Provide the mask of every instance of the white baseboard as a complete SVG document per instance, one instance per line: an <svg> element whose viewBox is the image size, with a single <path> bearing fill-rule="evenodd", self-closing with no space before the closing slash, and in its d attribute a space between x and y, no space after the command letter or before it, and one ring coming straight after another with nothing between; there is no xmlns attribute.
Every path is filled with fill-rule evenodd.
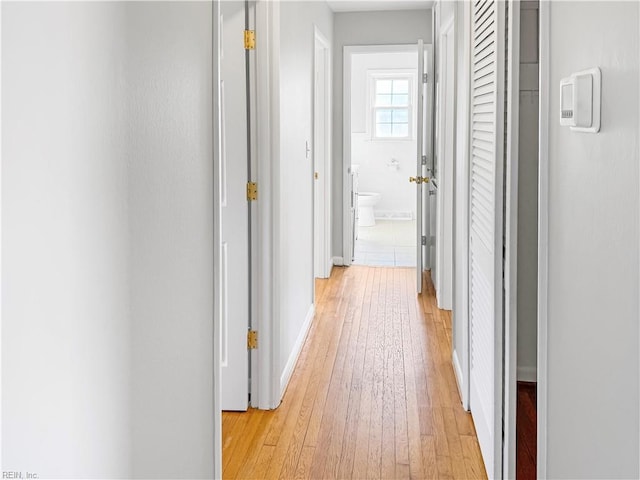
<svg viewBox="0 0 640 480"><path fill-rule="evenodd" d="M324 278L330 278L331 276L332 270L334 265L333 258L329 258L326 267L327 276Z"/></svg>
<svg viewBox="0 0 640 480"><path fill-rule="evenodd" d="M343 266L344 264L344 260L342 256L334 256L332 259L333 266Z"/></svg>
<svg viewBox="0 0 640 480"><path fill-rule="evenodd" d="M384 220L414 220L414 215L412 211L406 211L384 210L374 210L375 219Z"/></svg>
<svg viewBox="0 0 640 480"><path fill-rule="evenodd" d="M282 399L290 380L297 361L303 346L315 313L315 306L311 304L297 339L291 352L281 376L280 385L280 400Z"/></svg>
<svg viewBox="0 0 640 480"><path fill-rule="evenodd" d="M457 351L453 351L453 363L454 371L456 382L461 399L463 399L463 408L467 409L467 405L465 404L465 400L467 396L462 390L464 385L463 378L463 374L458 356Z"/></svg>
<svg viewBox="0 0 640 480"><path fill-rule="evenodd" d="M537 367L517 367L517 381L530 382L537 382Z"/></svg>

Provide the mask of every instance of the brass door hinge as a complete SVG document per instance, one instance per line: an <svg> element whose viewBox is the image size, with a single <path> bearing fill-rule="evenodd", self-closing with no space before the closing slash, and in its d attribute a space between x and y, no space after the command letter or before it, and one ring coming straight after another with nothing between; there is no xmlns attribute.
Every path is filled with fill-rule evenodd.
<svg viewBox="0 0 640 480"><path fill-rule="evenodd" d="M247 339L247 348L250 349L257 349L258 347L258 336L257 331L253 330L249 330L248 332Z"/></svg>
<svg viewBox="0 0 640 480"><path fill-rule="evenodd" d="M257 200L258 193L257 188L257 183L253 182L248 182L247 185L247 200L249 201L253 201Z"/></svg>
<svg viewBox="0 0 640 480"><path fill-rule="evenodd" d="M244 47L246 50L250 50L255 49L256 45L255 35L255 31L253 30L245 30L244 33Z"/></svg>

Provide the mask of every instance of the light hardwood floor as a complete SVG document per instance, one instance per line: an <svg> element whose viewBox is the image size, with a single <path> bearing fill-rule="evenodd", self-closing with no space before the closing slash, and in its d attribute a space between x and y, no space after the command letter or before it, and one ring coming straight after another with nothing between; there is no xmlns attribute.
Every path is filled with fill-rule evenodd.
<svg viewBox="0 0 640 480"><path fill-rule="evenodd" d="M334 268L330 279L316 282L317 312L282 404L274 411L249 410L245 413L223 412L223 478L264 479L401 479L473 479L486 477L471 415L462 410L451 361L451 312L437 310L432 282L426 276L427 291L420 296L415 295L414 269L353 266L347 268Z"/></svg>

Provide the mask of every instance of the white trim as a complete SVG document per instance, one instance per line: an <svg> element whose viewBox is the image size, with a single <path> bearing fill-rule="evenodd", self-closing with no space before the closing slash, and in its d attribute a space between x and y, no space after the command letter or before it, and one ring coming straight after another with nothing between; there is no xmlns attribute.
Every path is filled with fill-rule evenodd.
<svg viewBox="0 0 640 480"><path fill-rule="evenodd" d="M458 352L454 350L452 356L454 370L456 382L458 389L459 393L462 394L463 388L465 380L465 377L462 368L461 363L459 359ZM461 396L462 401L462 395ZM464 405L464 400L463 403Z"/></svg>
<svg viewBox="0 0 640 480"><path fill-rule="evenodd" d="M220 2L216 0L213 4L212 26L213 72L212 82L213 86L213 133L213 171L217 174L212 178L213 184L213 259L214 281L213 303L214 307L213 330L213 407L214 416L213 433L214 478L218 479L222 478L222 444L221 379L222 375L221 362L221 305L222 287L221 268L221 188L220 137L220 59L221 25Z"/></svg>
<svg viewBox="0 0 640 480"><path fill-rule="evenodd" d="M461 123L462 129L458 132L462 138L461 151L457 150L456 159L454 206L454 219L458 220L462 228L459 233L454 222L454 244L456 249L454 253L454 290L459 283L461 290L458 294L454 291L454 302L453 311L454 333L458 322L462 324L461 368L460 372L459 389L463 407L467 412L470 408L470 394L469 373L470 367L469 318L469 191L470 169L469 157L470 153L471 109L471 26L472 6L471 2L464 2L462 6L463 10L463 15L461 28L464 36L462 50L464 68L459 74L459 78L464 86L463 92L464 96L458 99L458 104L463 110L458 112L462 118ZM457 342L454 342L454 355L459 355L455 348ZM459 282L456 278L459 274L461 278Z"/></svg>
<svg viewBox="0 0 640 480"><path fill-rule="evenodd" d="M543 479L547 477L547 452L548 376L547 353L548 337L547 333L548 311L548 258L549 176L550 80L550 46L551 2L540 2L539 19L539 39L540 43L539 56L539 113L539 182L538 186L539 206L538 231L538 342L537 357L538 361L537 408L537 477Z"/></svg>
<svg viewBox="0 0 640 480"><path fill-rule="evenodd" d="M520 1L509 0L508 27L508 57L507 89L505 93L508 97L506 117L507 116L506 174L505 219L505 286L504 377L504 395L503 416L504 428L503 451L503 478L516 478L516 419L517 397L517 316L518 218L519 126L520 122L519 118L520 84L519 80L520 60Z"/></svg>
<svg viewBox="0 0 640 480"><path fill-rule="evenodd" d="M319 272L315 272L316 277L329 278L331 271L332 205L331 180L332 120L332 48L331 44L319 28L314 23L314 75L313 79L314 91L313 99L314 104L313 121L317 120L315 109L316 95L315 72L317 60L316 55L318 48L325 49L326 63L324 69L326 90L325 121L325 156L320 167L321 183L323 187L324 215L322 219L322 234L318 245L314 245L314 270L316 266L316 254L321 257L317 260L320 265ZM313 128L314 140L313 144L314 154L314 167L317 168L315 147L316 143L315 122ZM317 183L312 179L314 191ZM318 240L314 231L313 241ZM314 227L316 213L314 208Z"/></svg>
<svg viewBox="0 0 640 480"><path fill-rule="evenodd" d="M415 148L416 150L416 177L427 176L424 172L425 169L422 164L422 156L425 152L425 103L428 99L425 95L426 86L422 78L427 72L425 66L425 54L424 41L420 38L417 43L418 69L419 82L416 89L417 109L417 127ZM424 262L423 257L424 250L422 244L422 238L425 233L424 217L425 203L423 199L429 199L428 192L430 185L423 185L417 183L415 192L416 218L416 285L416 293L421 294L424 286L423 267ZM427 192L425 196L425 188Z"/></svg>
<svg viewBox="0 0 640 480"><path fill-rule="evenodd" d="M376 45L344 46L343 49L343 199L342 203L343 221L343 239L342 243L343 247L343 266L349 266L352 262L352 258L350 253L353 249L353 244L352 240L353 230L351 223L350 201L351 193L350 179L351 155L351 55L357 53L377 53L410 52L416 51L416 44L408 44L404 45Z"/></svg>
<svg viewBox="0 0 640 480"><path fill-rule="evenodd" d="M334 256L332 259L332 265L335 266L344 266L344 262L343 257L339 256Z"/></svg>
<svg viewBox="0 0 640 480"><path fill-rule="evenodd" d="M283 370L280 380L280 398L283 397L290 380L309 331L311 324L315 314L315 306L311 305L307 313L306 317L299 334L292 349L291 353Z"/></svg>
<svg viewBox="0 0 640 480"><path fill-rule="evenodd" d="M505 222L504 213L504 195L498 195L495 202L496 216L496 223L503 229L495 231L494 248L494 308L495 316L499 319L494 327L494 379L493 392L494 403L499 407L494 410L494 421L493 430L494 438L493 465L491 469L496 478L503 478L503 452L502 447L503 441L501 432L503 427L504 397L504 387L503 383L504 373L504 341L505 335L503 310L505 301L504 296L504 279L500 273L504 268L504 260L501 253L505 247L503 235ZM504 111L505 97L507 93L504 88L506 72L504 70L506 39L504 35L506 24L504 3L499 2L497 6L497 46L496 50L498 70L497 77L496 111L497 115L496 136L496 159L497 167L496 192L505 192L504 177L505 169L504 160L505 116L507 112Z"/></svg>
<svg viewBox="0 0 640 480"><path fill-rule="evenodd" d="M437 186L436 201L436 241L435 260L436 270L434 282L438 309L453 310L454 283L453 272L454 268L453 259L456 247L452 247L452 261L450 267L451 283L445 281L445 276L447 261L444 248L451 242L445 242L445 228L451 224L452 238L454 227L455 163L456 151L457 83L457 33L456 26L457 9L453 8L453 15L438 29L436 73L440 87L438 93L437 103L438 143L435 154L438 158L436 181ZM451 145L447 145L447 126L450 122L454 130ZM448 211L445 207L447 203L445 199L451 199L452 210ZM447 152L454 161L447 165ZM448 59L451 53L453 57L453 64L449 66ZM447 89L450 80L453 91ZM442 45L446 46L446 51L443 56ZM449 107L449 97L452 103ZM449 175L449 169L454 171ZM453 41L448 41L449 36ZM447 71L450 66L452 71ZM450 111L452 118L448 116Z"/></svg>
<svg viewBox="0 0 640 480"><path fill-rule="evenodd" d="M261 409L272 409L277 407L280 402L279 392L280 382L277 357L280 345L280 324L274 320L279 317L280 265L280 229L279 216L275 214L279 207L279 177L280 173L279 156L279 53L280 7L279 2L261 1L256 2L256 30L260 32L261 41L256 46L257 120L257 178L260 184L260 200L257 204L257 235L259 248L256 274L258 278L257 297L256 327L260 336L260 348L253 351L251 359L252 397L251 405Z"/></svg>
<svg viewBox="0 0 640 480"><path fill-rule="evenodd" d="M517 366L517 382L526 382L537 383L537 367L531 367Z"/></svg>
<svg viewBox="0 0 640 480"><path fill-rule="evenodd" d="M2 155L0 154L0 273L2 272L2 241L2 189ZM0 372L2 372L2 307L2 275L0 274ZM0 2L0 51L2 51L2 2ZM2 383L0 380L0 425L2 425ZM2 436L0 433L0 469L4 466L2 459ZM2 100L1 96L2 74L1 61L0 63L0 112L1 110ZM2 136L0 135L0 153L2 151ZM2 114L0 117L0 132L2 132L1 123ZM220 377L216 374L214 378L214 387L215 385L215 379ZM214 448L216 445L215 440L214 442ZM214 423L216 419L214 415Z"/></svg>
<svg viewBox="0 0 640 480"><path fill-rule="evenodd" d="M353 241L353 228L351 216L351 205L352 197L350 177L351 171L351 80L351 56L354 51L352 47L344 47L343 50L343 204L342 208L343 212L343 266L350 266L352 261Z"/></svg>

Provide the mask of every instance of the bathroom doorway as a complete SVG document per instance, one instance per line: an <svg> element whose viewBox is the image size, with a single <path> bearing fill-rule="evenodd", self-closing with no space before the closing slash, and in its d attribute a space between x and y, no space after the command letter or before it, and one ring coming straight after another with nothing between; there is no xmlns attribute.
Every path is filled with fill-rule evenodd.
<svg viewBox="0 0 640 480"><path fill-rule="evenodd" d="M350 257L346 263L374 266L417 267L419 255L418 246L422 247L422 234L418 232L419 224L428 225L428 208L422 208L422 200L418 201L418 188L409 179L427 177L426 166L424 173L417 171L417 152L426 131L426 112L421 108L422 94L426 93L418 45L359 47L345 56L345 162L347 166L346 217L349 246ZM424 185L424 194L428 198L428 187Z"/></svg>

